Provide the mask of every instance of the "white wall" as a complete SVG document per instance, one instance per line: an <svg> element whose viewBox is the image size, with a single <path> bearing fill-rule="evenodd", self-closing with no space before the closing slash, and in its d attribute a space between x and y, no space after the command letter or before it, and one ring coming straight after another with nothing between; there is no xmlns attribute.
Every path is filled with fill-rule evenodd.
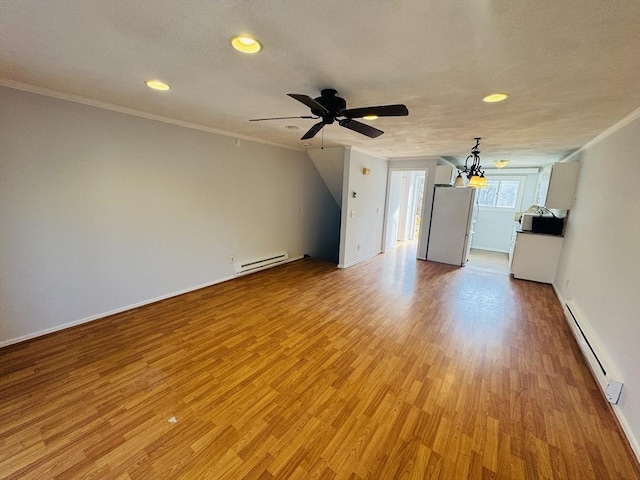
<svg viewBox="0 0 640 480"><path fill-rule="evenodd" d="M339 210L307 154L244 141L236 148L235 139L1 87L0 96L0 346L135 305L231 277L235 271L230 256L239 261L285 250L292 258L307 254L337 261L339 233Z"/></svg>
<svg viewBox="0 0 640 480"><path fill-rule="evenodd" d="M352 148L346 148L345 153L340 250L339 267L346 268L382 252L382 240L388 166L386 160L358 151ZM362 168L370 168L370 174L364 176L362 172ZM356 191L356 198L352 196Z"/></svg>
<svg viewBox="0 0 640 480"><path fill-rule="evenodd" d="M572 304L596 349L606 357L607 361L624 385L620 402L614 408L639 457L640 423L640 192L638 186L638 153L640 149L640 120L636 112L635 119L585 150L581 156L581 166L575 208L570 211L560 262L554 284L563 300Z"/></svg>

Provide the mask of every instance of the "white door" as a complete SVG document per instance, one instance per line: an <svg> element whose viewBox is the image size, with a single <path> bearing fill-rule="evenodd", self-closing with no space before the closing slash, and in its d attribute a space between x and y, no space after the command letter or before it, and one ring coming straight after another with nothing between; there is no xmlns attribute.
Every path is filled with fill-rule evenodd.
<svg viewBox="0 0 640 480"><path fill-rule="evenodd" d="M401 206L402 184L403 171L391 171L390 181L388 189L388 199L386 219L386 229L384 251L386 251L395 248L397 240L399 224L399 219Z"/></svg>

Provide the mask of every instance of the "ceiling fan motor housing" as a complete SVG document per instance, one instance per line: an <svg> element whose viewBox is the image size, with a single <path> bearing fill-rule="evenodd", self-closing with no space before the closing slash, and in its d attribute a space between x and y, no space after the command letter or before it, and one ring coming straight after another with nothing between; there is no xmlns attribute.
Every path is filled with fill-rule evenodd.
<svg viewBox="0 0 640 480"><path fill-rule="evenodd" d="M304 134L301 140L313 138L324 126L334 123L338 117L346 117L339 120L338 125L372 138L375 138L385 133L381 130L353 119L356 118L365 118L369 116L408 116L408 109L403 104L373 106L351 109L346 109L346 101L342 98L337 96L337 90L327 88L321 91L321 96L314 99L304 94L288 93L287 95L307 106L315 116L323 120L315 124ZM252 121L292 118L290 117L278 117L280 118L256 119ZM302 116L294 118L314 118L307 116Z"/></svg>
<svg viewBox="0 0 640 480"><path fill-rule="evenodd" d="M329 112L325 112L315 109L311 109L312 113L317 116L322 117L324 124L330 124L334 122L336 116L340 116L342 112L346 109L346 101L342 98L337 96L337 91L333 89L323 89L321 92L321 96L314 99L318 103L326 108Z"/></svg>

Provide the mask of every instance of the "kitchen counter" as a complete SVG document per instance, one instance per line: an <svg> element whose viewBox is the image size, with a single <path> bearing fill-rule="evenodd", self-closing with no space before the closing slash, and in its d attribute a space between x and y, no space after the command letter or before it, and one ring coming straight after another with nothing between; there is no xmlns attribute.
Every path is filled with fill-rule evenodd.
<svg viewBox="0 0 640 480"><path fill-rule="evenodd" d="M548 236L557 237L563 237L564 235L562 234L558 235L554 234L544 233L535 232L522 230L516 227L515 232L517 234L538 235Z"/></svg>
<svg viewBox="0 0 640 480"><path fill-rule="evenodd" d="M545 283L553 283L562 247L563 237L559 235L536 233L528 231L520 231L516 230L515 239L510 257L511 258L510 271L515 278L535 281Z"/></svg>

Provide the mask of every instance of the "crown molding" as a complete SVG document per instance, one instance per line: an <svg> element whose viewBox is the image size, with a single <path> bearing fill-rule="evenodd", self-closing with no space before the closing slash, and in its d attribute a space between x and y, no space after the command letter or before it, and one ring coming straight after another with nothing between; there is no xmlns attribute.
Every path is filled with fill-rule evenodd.
<svg viewBox="0 0 640 480"><path fill-rule="evenodd" d="M560 160L560 162L565 162L569 161L578 155L587 150L638 118L640 118L640 106L626 116L606 129L581 147L567 156Z"/></svg>
<svg viewBox="0 0 640 480"><path fill-rule="evenodd" d="M388 161L389 159L388 157L382 156L378 154L373 153L359 147L351 146L344 146L345 150L353 151L367 155L371 156L384 161Z"/></svg>
<svg viewBox="0 0 640 480"><path fill-rule="evenodd" d="M267 141L249 136L236 134L232 132L194 123L176 119L110 103L38 86L0 77L0 86L59 99L102 109L116 112L165 123L218 135L252 142L295 151L303 152L307 149Z"/></svg>
<svg viewBox="0 0 640 480"><path fill-rule="evenodd" d="M509 175L514 176L521 175L538 174L540 170L536 167L515 167L509 168L507 167L500 169L492 167L488 167L484 169L486 174L497 175Z"/></svg>

